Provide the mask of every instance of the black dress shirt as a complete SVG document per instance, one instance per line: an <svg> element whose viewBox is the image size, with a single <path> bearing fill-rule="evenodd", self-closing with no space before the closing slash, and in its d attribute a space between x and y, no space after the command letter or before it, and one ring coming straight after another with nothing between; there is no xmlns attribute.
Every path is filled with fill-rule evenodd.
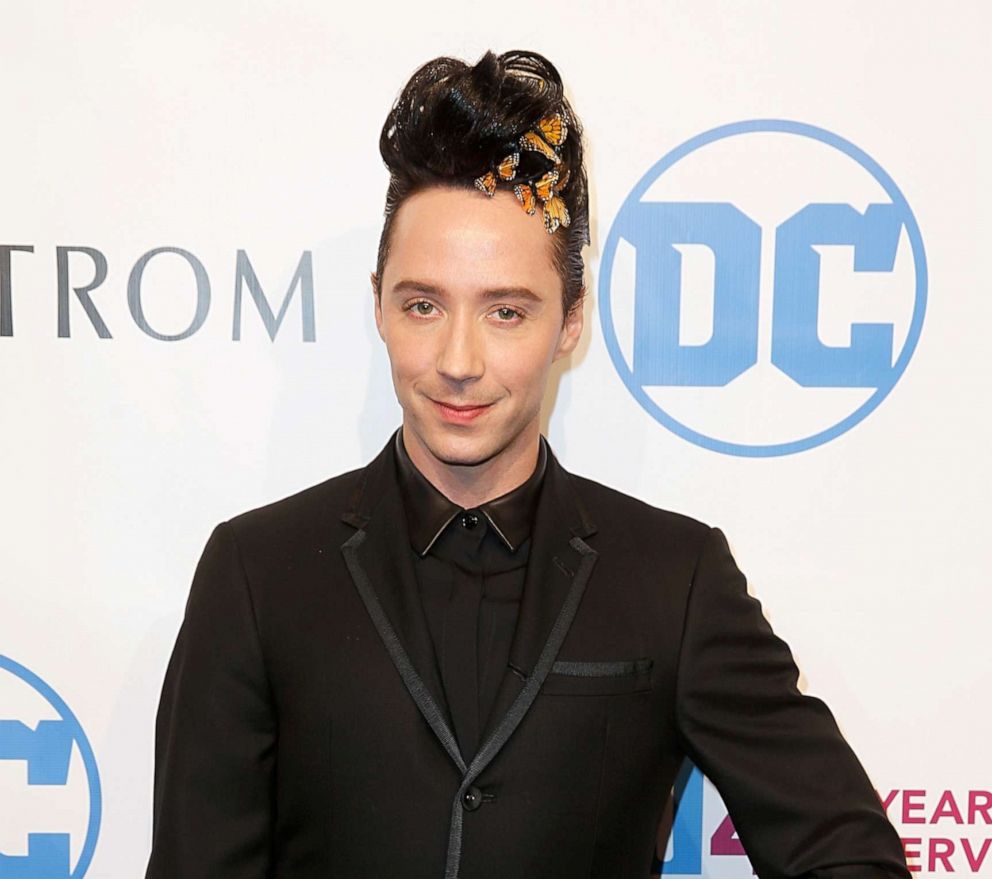
<svg viewBox="0 0 992 879"><path fill-rule="evenodd" d="M517 620L530 548L530 534L546 466L547 452L543 435L535 470L525 482L508 493L472 508L465 508L445 497L416 467L405 450L401 428L395 433L398 473L422 604L433 642L436 660L459 747L467 764L480 746L479 738L490 713L508 658Z"/></svg>

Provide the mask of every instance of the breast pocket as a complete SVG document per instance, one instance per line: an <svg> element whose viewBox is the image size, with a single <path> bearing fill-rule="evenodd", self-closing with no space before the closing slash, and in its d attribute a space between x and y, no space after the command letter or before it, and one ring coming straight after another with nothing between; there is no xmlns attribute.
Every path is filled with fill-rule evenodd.
<svg viewBox="0 0 992 879"><path fill-rule="evenodd" d="M639 692L649 690L651 686L651 671L653 667L653 658L639 658L626 660L594 661L559 660L554 663L540 690L547 695L610 695Z"/></svg>

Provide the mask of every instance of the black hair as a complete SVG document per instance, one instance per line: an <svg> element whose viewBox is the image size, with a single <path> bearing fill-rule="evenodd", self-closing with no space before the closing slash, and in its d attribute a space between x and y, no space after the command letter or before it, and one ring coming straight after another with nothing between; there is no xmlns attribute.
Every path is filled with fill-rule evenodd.
<svg viewBox="0 0 992 879"><path fill-rule="evenodd" d="M404 87L385 120L380 137L380 152L390 174L377 259L376 278L380 284L389 251L392 223L399 205L413 194L432 185L474 189L474 180L495 167L524 132L535 128L538 120L560 112L567 121L567 136L559 148L560 164L555 167L569 178L561 194L570 216L569 227L560 227L551 235L553 259L562 281L562 304L565 317L580 306L584 295L582 246L589 243L587 178L583 162L582 126L564 95L561 76L549 60L536 52L514 50L498 55L488 50L474 66L453 57L437 57L418 68ZM552 165L538 152L521 151L516 181L534 177Z"/></svg>

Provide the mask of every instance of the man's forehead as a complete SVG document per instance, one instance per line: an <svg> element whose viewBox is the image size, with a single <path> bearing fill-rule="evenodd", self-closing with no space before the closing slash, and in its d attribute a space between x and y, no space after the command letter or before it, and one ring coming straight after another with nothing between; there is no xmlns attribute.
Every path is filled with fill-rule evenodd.
<svg viewBox="0 0 992 879"><path fill-rule="evenodd" d="M415 260L418 256L526 261L546 259L551 252L549 237L539 217L527 214L511 193L501 192L491 198L474 189L435 187L413 194L398 208L393 227L392 252L402 251L405 259Z"/></svg>

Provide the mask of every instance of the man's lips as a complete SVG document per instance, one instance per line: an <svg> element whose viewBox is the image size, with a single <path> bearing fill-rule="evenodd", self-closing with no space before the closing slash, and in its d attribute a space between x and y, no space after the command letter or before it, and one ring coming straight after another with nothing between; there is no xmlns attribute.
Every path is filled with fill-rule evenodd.
<svg viewBox="0 0 992 879"><path fill-rule="evenodd" d="M449 409L453 409L457 411L466 411L484 408L492 404L456 404L435 400L436 403Z"/></svg>
<svg viewBox="0 0 992 879"><path fill-rule="evenodd" d="M486 412L493 404L456 404L443 402L431 399L441 417L448 422L465 424Z"/></svg>

